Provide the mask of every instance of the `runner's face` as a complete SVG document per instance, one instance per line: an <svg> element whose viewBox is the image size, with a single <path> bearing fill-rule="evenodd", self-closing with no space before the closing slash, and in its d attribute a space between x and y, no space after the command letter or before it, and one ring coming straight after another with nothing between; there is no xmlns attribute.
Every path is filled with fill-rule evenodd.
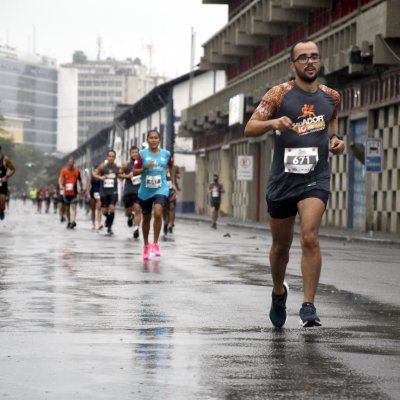
<svg viewBox="0 0 400 400"><path fill-rule="evenodd" d="M132 149L130 153L131 159L133 159L133 160L137 158L138 153L138 149Z"/></svg>
<svg viewBox="0 0 400 400"><path fill-rule="evenodd" d="M291 61L291 67L297 78L306 83L312 83L317 79L318 73L321 67L321 62L312 62L309 58L306 64L302 64L298 61ZM295 47L293 60L297 60L299 56L304 55L309 57L314 54L319 54L319 50L316 44L312 42L308 42L306 43L300 43Z"/></svg>
<svg viewBox="0 0 400 400"><path fill-rule="evenodd" d="M160 139L159 135L155 132L151 132L148 137L147 140L148 143L150 148L154 150L155 149L157 149L160 143Z"/></svg>
<svg viewBox="0 0 400 400"><path fill-rule="evenodd" d="M115 158L115 154L113 152L109 152L107 156L107 160L109 164L110 162L110 164L114 162L116 157Z"/></svg>

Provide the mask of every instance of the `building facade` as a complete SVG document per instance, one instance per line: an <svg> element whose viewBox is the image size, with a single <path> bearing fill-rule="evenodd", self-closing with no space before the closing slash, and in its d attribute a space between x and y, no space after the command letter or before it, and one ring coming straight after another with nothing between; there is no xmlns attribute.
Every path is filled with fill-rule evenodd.
<svg viewBox="0 0 400 400"><path fill-rule="evenodd" d="M56 150L57 140L57 95L58 73L54 60L41 56L29 56L18 54L14 49L7 47L0 47L0 112L9 118L24 121L22 143L30 144L45 152L52 152Z"/></svg>
<svg viewBox="0 0 400 400"><path fill-rule="evenodd" d="M128 59L124 61L120 61L109 58L105 60L88 60L83 53L78 52L74 54L73 62L62 66L64 68L70 68L76 70L78 75L78 122L77 120L78 141L77 145L80 146L101 130L111 124L114 118L114 114L117 104L133 104L147 93L158 84L166 79L148 75L146 66L142 65L139 59L134 60Z"/></svg>
<svg viewBox="0 0 400 400"><path fill-rule="evenodd" d="M24 135L24 123L28 122L28 120L20 118L12 117L5 115L4 114L0 120L0 138L4 138L11 141L15 143L23 143Z"/></svg>
<svg viewBox="0 0 400 400"><path fill-rule="evenodd" d="M193 147L196 154L196 212L208 213L206 185L213 173L218 172L226 190L221 206L223 212L233 217L251 221L268 221L265 200L265 192L273 150L272 136L267 135L250 139L243 136L244 125L267 90L276 84L292 79L289 64L289 50L298 40L309 38L318 44L323 60L323 82L341 93L341 106L339 116L340 133L348 146L344 155L331 157L331 197L322 224L343 228L400 233L400 131L400 27L396 18L400 11L400 2L396 0L257 0L251 1L203 0L203 3L229 4L229 22L203 45L204 53L200 64L202 68L226 71L228 82L223 90L183 111L180 135L193 138ZM242 95L243 120L235 124L229 125L230 100ZM252 163L252 179L238 179L239 158L250 155ZM372 159L379 161L378 169L369 165Z"/></svg>

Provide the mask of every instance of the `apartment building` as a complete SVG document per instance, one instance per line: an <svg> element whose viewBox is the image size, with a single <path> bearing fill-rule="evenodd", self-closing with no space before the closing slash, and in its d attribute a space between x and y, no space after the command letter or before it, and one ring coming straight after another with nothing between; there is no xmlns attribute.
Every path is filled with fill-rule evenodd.
<svg viewBox="0 0 400 400"><path fill-rule="evenodd" d="M52 152L56 150L57 140L57 96L58 74L55 60L44 56L36 55L25 55L8 46L0 46L0 113L9 120L23 122L23 128L19 127L18 141L26 144L30 144L45 152Z"/></svg>

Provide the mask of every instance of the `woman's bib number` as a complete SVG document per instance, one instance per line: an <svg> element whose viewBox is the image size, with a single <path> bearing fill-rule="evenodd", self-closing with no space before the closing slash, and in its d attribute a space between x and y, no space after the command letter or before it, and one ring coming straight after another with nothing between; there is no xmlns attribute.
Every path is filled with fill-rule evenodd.
<svg viewBox="0 0 400 400"><path fill-rule="evenodd" d="M157 175L155 176L147 176L146 179L146 188L153 189L155 189L161 187L162 185L161 175Z"/></svg>

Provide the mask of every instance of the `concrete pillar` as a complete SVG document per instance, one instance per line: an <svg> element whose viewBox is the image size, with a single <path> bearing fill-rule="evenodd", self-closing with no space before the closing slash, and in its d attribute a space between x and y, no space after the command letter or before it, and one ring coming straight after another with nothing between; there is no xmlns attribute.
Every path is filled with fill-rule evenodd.
<svg viewBox="0 0 400 400"><path fill-rule="evenodd" d="M199 214L208 214L207 198L208 192L207 187L208 183L207 166L206 157L202 155L196 157L196 167L197 169L195 179L195 212Z"/></svg>
<svg viewBox="0 0 400 400"><path fill-rule="evenodd" d="M223 185L225 190L225 194L222 194L220 211L222 215L231 215L232 209L231 203L232 193L232 172L233 168L232 163L232 159L229 145L225 146L221 149L220 160L221 158L221 169L219 173L219 177L220 181Z"/></svg>

